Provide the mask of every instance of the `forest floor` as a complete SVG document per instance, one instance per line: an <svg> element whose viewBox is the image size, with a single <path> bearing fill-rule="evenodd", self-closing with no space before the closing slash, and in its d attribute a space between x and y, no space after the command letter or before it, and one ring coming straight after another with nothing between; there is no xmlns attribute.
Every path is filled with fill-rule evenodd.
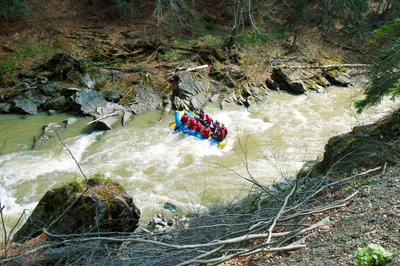
<svg viewBox="0 0 400 266"><path fill-rule="evenodd" d="M356 187L359 192L346 207L339 208L307 217L303 223L308 223L328 216L330 222L328 226L324 226L311 233L305 238L306 248L294 251L289 251L266 255L260 254L254 256L231 260L223 265L300 265L357 265L356 248L364 248L371 244L379 244L387 250L394 253L392 262L388 265L400 265L400 169L396 167L388 168L382 175L382 167L374 172L356 179L349 184L334 188L318 196L318 202L322 205L329 199L340 197L347 194L350 187ZM342 174L333 177L337 179L343 178Z"/></svg>

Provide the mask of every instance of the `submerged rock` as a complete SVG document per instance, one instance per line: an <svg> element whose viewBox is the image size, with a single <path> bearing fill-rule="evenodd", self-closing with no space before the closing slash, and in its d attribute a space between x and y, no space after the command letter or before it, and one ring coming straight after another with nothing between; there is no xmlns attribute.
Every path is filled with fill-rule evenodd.
<svg viewBox="0 0 400 266"><path fill-rule="evenodd" d="M70 127L75 124L78 120L75 118L69 118L63 121L63 123L65 123L66 128Z"/></svg>
<svg viewBox="0 0 400 266"><path fill-rule="evenodd" d="M23 226L14 236L13 242L22 242L38 236L42 233L44 228L49 232L53 234L79 234L93 232L132 232L138 227L138 223L140 216L140 211L135 205L131 196L126 193L124 188L116 182L109 180L103 180L99 178L89 179L85 185L74 182L55 189L47 191L38 204L27 221Z"/></svg>
<svg viewBox="0 0 400 266"><path fill-rule="evenodd" d="M56 138L57 136L57 132L61 129L61 125L60 125L56 123L49 123L43 126L43 131L42 135L38 136L35 136L34 139L35 142L33 148L36 148L52 139Z"/></svg>

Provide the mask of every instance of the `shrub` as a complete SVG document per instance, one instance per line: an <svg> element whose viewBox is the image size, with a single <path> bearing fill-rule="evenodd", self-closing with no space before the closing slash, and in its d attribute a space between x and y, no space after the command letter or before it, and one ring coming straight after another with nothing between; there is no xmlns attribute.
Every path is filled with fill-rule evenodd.
<svg viewBox="0 0 400 266"><path fill-rule="evenodd" d="M393 255L393 253L386 251L381 245L377 244L371 244L366 248L359 248L357 249L356 254L358 261L358 266L382 265L387 265L388 262L390 262Z"/></svg>

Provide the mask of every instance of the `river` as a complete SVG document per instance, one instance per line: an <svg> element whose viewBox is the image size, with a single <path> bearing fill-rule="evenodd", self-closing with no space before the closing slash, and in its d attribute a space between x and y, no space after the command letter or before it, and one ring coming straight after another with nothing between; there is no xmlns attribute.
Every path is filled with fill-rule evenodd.
<svg viewBox="0 0 400 266"><path fill-rule="evenodd" d="M205 111L228 127L229 135L227 147L221 150L215 147L210 147L207 142L180 134L173 134L168 126L173 120L173 113L162 122L157 122L160 117L160 112L156 111L137 116L128 126L105 132L93 132L87 124L92 119L80 117L77 124L61 132L61 137L88 176L99 173L119 182L124 186L142 212L142 223L161 211L165 202L175 204L181 212L206 211L213 206L228 203L246 196L252 185L238 176L246 174L246 168L241 159L248 158L248 168L255 179L262 184L270 184L279 180L283 177L293 177L305 161L314 160L322 156L326 142L330 137L350 131L352 127L376 121L399 104L386 98L381 105L370 109L361 115L357 114L352 104L360 90L353 88L331 88L327 89L327 93L311 93L297 96L281 92L271 92L266 101L249 109L238 106L233 106L221 111L217 106L207 106ZM74 161L59 141L55 139L37 149L32 150L33 136L40 134L42 126L47 122L61 122L70 116L63 114L48 116L44 113L33 116L9 115L0 115L0 145L4 146L0 161L0 190L1 202L5 207L6 225L11 227L24 209L32 211L37 203L47 190L74 180L84 180Z"/></svg>

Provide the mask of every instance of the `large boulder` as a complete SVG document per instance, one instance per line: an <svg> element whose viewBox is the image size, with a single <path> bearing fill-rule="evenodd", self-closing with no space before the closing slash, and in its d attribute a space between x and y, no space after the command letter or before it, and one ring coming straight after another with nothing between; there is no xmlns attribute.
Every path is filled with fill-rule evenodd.
<svg viewBox="0 0 400 266"><path fill-rule="evenodd" d="M107 73L100 71L91 71L91 73L88 73L82 77L81 82L81 84L85 87L89 89L96 90L102 88L109 78Z"/></svg>
<svg viewBox="0 0 400 266"><path fill-rule="evenodd" d="M178 82L177 83L174 93L174 104L176 109L183 108L189 110L197 110L203 108L212 96L211 92L213 91L212 85L208 79L203 76L198 74L190 73L185 72L177 75L176 78Z"/></svg>
<svg viewBox="0 0 400 266"><path fill-rule="evenodd" d="M278 67L279 68L274 68L271 77L275 82L279 83L280 87L280 88L299 94L306 92L306 86L299 76L293 72L289 70L284 68Z"/></svg>
<svg viewBox="0 0 400 266"><path fill-rule="evenodd" d="M11 109L11 104L9 103L0 103L0 113L9 113Z"/></svg>
<svg viewBox="0 0 400 266"><path fill-rule="evenodd" d="M14 106L15 111L17 112L28 113L26 114L36 115L37 113L37 105L33 102L30 100L26 98L21 95L19 95L13 100Z"/></svg>
<svg viewBox="0 0 400 266"><path fill-rule="evenodd" d="M27 98L33 102L37 105L39 106L45 103L47 99L46 98L46 97L41 94L38 90L30 90L25 93L26 98Z"/></svg>
<svg viewBox="0 0 400 266"><path fill-rule="evenodd" d="M156 93L152 87L139 85L134 87L135 96L132 100L130 104L128 109L132 111L135 114L140 114L146 112L157 110L162 108L162 99L158 93Z"/></svg>
<svg viewBox="0 0 400 266"><path fill-rule="evenodd" d="M53 110L62 111L66 109L67 108L66 105L67 101L65 97L64 96L60 96L55 98L54 98L44 104L43 107L44 110Z"/></svg>
<svg viewBox="0 0 400 266"><path fill-rule="evenodd" d="M97 108L100 107L106 107L107 103L107 102L101 94L93 90L88 89L84 89L84 90L76 92L74 99L75 103L78 105L78 109L85 114L91 114L91 115L95 114Z"/></svg>
<svg viewBox="0 0 400 266"><path fill-rule="evenodd" d="M341 71L337 70L330 70L326 72L325 71L325 76L327 80L328 80L334 85L346 87L350 85L352 82L352 81L349 75Z"/></svg>
<svg viewBox="0 0 400 266"><path fill-rule="evenodd" d="M13 242L22 242L38 236L46 229L49 233L56 234L79 234L99 232L109 232L108 236L122 232L132 232L138 227L138 223L140 216L140 211L135 205L131 196L127 194L124 188L116 182L99 178L89 179L86 184L72 183L47 191L38 204L27 221L19 231L13 237Z"/></svg>
<svg viewBox="0 0 400 266"><path fill-rule="evenodd" d="M60 93L61 89L59 87L52 84L47 84L41 88L41 90L44 95L52 97L55 96Z"/></svg>
<svg viewBox="0 0 400 266"><path fill-rule="evenodd" d="M103 89L105 90L101 90L100 92L107 101L114 102L119 102L121 98L118 90L116 89Z"/></svg>
<svg viewBox="0 0 400 266"><path fill-rule="evenodd" d="M400 141L400 112L398 110L376 122L372 124L362 126L354 127L351 132L337 136L332 137L325 146L325 151L322 162L317 165L318 171L323 173L335 171L351 171L359 167L372 168L384 165L385 163L392 164L397 164L399 151L398 145L392 144Z"/></svg>
<svg viewBox="0 0 400 266"><path fill-rule="evenodd" d="M123 106L113 103L106 102L106 106L102 107L97 107L95 113L93 113L95 120L97 120L94 124L95 129L106 130L110 130L114 128L119 125L120 125L124 112L125 108Z"/></svg>

